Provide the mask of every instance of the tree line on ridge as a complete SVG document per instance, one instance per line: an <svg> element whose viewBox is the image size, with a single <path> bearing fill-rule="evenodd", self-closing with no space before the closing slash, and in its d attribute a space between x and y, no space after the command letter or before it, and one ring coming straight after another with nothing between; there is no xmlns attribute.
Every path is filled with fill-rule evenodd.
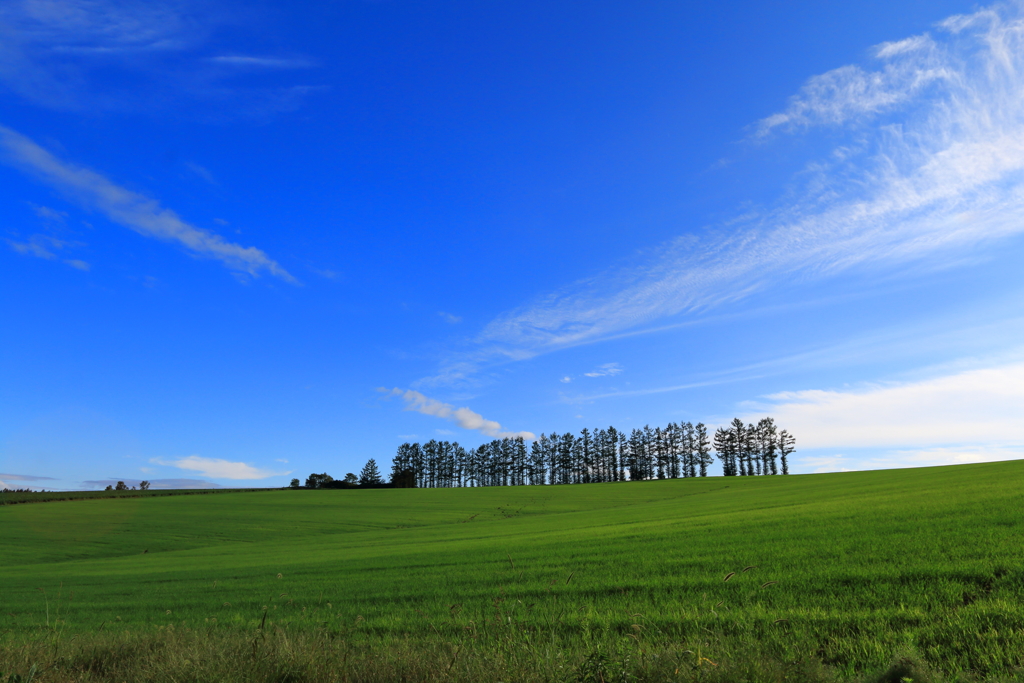
<svg viewBox="0 0 1024 683"><path fill-rule="evenodd" d="M613 428L591 430L584 428L578 436L571 433L541 435L528 447L523 437L495 439L476 448L466 448L455 442L432 440L425 443L402 443L392 462L392 485L431 488L566 484L659 479L706 476L713 461L712 447L717 454L725 476L785 475L789 473L788 457L795 451L795 437L785 430L779 431L771 417L765 417L756 424L746 424L736 417L727 427L719 428L710 440L704 424L671 423L665 427L634 429L628 434Z"/></svg>

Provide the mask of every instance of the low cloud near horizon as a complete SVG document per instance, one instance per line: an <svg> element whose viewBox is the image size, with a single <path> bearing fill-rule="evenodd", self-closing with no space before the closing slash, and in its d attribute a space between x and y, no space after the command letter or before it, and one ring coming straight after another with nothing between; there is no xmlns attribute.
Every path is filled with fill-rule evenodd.
<svg viewBox="0 0 1024 683"><path fill-rule="evenodd" d="M56 481L56 478L45 476L23 475L8 473L0 473L0 491L7 489L11 490L16 489L22 489L43 488L39 486L34 487L28 482ZM13 484L9 482L17 482L19 483Z"/></svg>
<svg viewBox="0 0 1024 683"><path fill-rule="evenodd" d="M204 480L181 478L170 478L168 479L155 479L149 480L151 490L196 489L224 488L222 485ZM100 488L116 485L120 480L129 486L138 486L142 479L122 478L120 479L88 480L81 483L91 487Z"/></svg>
<svg viewBox="0 0 1024 683"><path fill-rule="evenodd" d="M0 473L0 478L12 481L41 481L48 480L52 481L57 480L53 477L29 475L23 475L7 473Z"/></svg>
<svg viewBox="0 0 1024 683"><path fill-rule="evenodd" d="M797 449L847 451L845 455L826 455L808 458L805 463L816 471L834 471L838 469L880 469L1016 459L1024 455L1024 362L1013 362L988 367L963 370L914 381L882 383L841 390L805 390L782 392L768 396L766 401L746 405L752 410L741 418L749 422L766 413L771 414L778 425L797 436ZM858 449L871 449L871 455L857 457Z"/></svg>
<svg viewBox="0 0 1024 683"><path fill-rule="evenodd" d="M150 459L151 463L164 466L168 466L196 472L211 478L236 480L254 480L290 474L292 472L275 472L264 470L242 462L234 462L221 459L207 458L196 455L192 455L177 460L167 461L157 458Z"/></svg>

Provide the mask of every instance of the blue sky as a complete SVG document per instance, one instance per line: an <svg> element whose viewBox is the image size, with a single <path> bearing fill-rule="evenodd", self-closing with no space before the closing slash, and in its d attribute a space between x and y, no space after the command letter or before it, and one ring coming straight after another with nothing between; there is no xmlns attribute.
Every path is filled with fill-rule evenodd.
<svg viewBox="0 0 1024 683"><path fill-rule="evenodd" d="M499 435L704 421L708 425L769 415L797 436L796 473L986 461L1024 457L1024 41L1024 9L1017 3L983 6L962 2L616 3L360 1L311 3L70 0L13 0L0 9L0 482L10 487L91 488L115 479L155 481L157 485L269 486L324 470L339 478L372 458L385 465L401 441L444 438L472 446Z"/></svg>

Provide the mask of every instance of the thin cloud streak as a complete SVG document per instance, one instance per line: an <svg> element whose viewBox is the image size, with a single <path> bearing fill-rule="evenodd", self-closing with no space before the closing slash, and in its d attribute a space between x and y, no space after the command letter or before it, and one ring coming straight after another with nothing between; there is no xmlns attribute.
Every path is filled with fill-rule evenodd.
<svg viewBox="0 0 1024 683"><path fill-rule="evenodd" d="M584 377L593 378L607 376L613 376L621 373L622 369L618 363L607 363L600 366L598 369L591 372L584 373Z"/></svg>
<svg viewBox="0 0 1024 683"><path fill-rule="evenodd" d="M107 109L123 104L122 98L94 92L103 87L89 73L98 65L109 67L111 59L128 71L140 68L139 56L181 52L206 39L215 23L209 13L210 8L196 5L187 7L183 1L162 2L157 0L113 2L106 0L50 0L43 2L28 0L0 4L0 81L14 92L30 101L59 109L79 109L87 102Z"/></svg>
<svg viewBox="0 0 1024 683"><path fill-rule="evenodd" d="M73 243L46 235L36 234L29 237L27 241L21 243L8 238L4 239L12 249L19 254L36 257L46 260L55 260L59 258L54 251L74 246L82 246L78 243ZM91 265L86 261L79 259L59 259L64 263L76 269L87 272L91 269Z"/></svg>
<svg viewBox="0 0 1024 683"><path fill-rule="evenodd" d="M608 338L662 319L734 302L782 282L819 280L857 269L890 269L916 262L927 266L1024 232L1024 21L1015 11L999 9L947 20L939 28L942 37L920 36L880 46L873 52L879 68L844 67L812 79L785 111L758 123L755 140L822 125L843 126L870 142L837 148L827 160L810 166L803 191L795 199L757 217L747 216L724 237L683 236L663 246L658 257L637 268L628 268L587 279L492 320L476 339L479 350L460 361L471 368L492 358L525 359L549 351Z"/></svg>
<svg viewBox="0 0 1024 683"><path fill-rule="evenodd" d="M673 392L714 386L743 379L750 379L750 377L713 380L661 387L643 389L615 391L596 394L589 394L572 397L563 397L563 401L570 404L588 403L597 400L609 398L634 397Z"/></svg>
<svg viewBox="0 0 1024 683"><path fill-rule="evenodd" d="M240 8L229 8L220 3L203 3L192 0L10 0L0 3L0 86L29 102L59 110L116 112L165 110L172 107L176 115L188 114L206 120L253 118L259 120L298 108L308 95L323 88L307 85L240 85L235 78L240 71L284 71L316 66L315 61L297 56L249 55L232 53L210 56L204 47L217 38L224 26L237 26L241 17L249 19L260 14Z"/></svg>
<svg viewBox="0 0 1024 683"><path fill-rule="evenodd" d="M309 60L298 58L285 58L239 55L224 55L211 58L211 62L230 66L281 69L309 68L316 65Z"/></svg>
<svg viewBox="0 0 1024 683"><path fill-rule="evenodd" d="M255 277L267 273L294 284L298 281L262 250L229 242L218 235L185 222L174 211L164 208L155 200L117 185L99 173L64 162L23 135L0 125L0 152L8 162L73 197L86 208L98 210L111 220L144 236L178 244L197 256L219 260L231 270L246 273Z"/></svg>
<svg viewBox="0 0 1024 683"><path fill-rule="evenodd" d="M731 366L701 373L691 382L665 386L587 394L561 397L563 401L571 404L586 403L601 399L660 394L765 378L789 372L834 366L837 362L858 363L870 358L885 357L918 360L924 355L959 353L974 354L972 358L923 370L920 374L942 375L984 364L992 366L1008 365L1019 361L1024 355L1024 347L1017 346L1024 332L1024 318L1019 317L988 320L983 311L981 323L975 316L944 317L922 324L885 329L851 338L837 344L811 348L738 366ZM995 308L1006 307L1002 302L997 302Z"/></svg>
<svg viewBox="0 0 1024 683"><path fill-rule="evenodd" d="M56 481L57 479L53 477L29 475L21 475L9 473L0 473L0 477L6 480L13 481Z"/></svg>
<svg viewBox="0 0 1024 683"><path fill-rule="evenodd" d="M816 125L839 125L855 118L869 116L890 110L916 97L932 85L938 88L956 83L961 75L942 58L941 50L928 34L880 45L874 51L874 58L887 61L878 71L868 71L856 65L848 65L812 78L804 85L799 94L791 98L787 109L764 119L756 124L755 137L763 138L780 128L790 132L798 128Z"/></svg>
<svg viewBox="0 0 1024 683"><path fill-rule="evenodd" d="M382 388L377 390L389 397L398 396L406 402L405 410L433 416L448 420L457 424L464 429L478 431L483 434L495 438L512 438L521 437L528 440L536 439L534 433L526 431L513 432L503 430L499 422L487 419L466 407L456 408L450 404L429 398L417 391L395 388L389 391Z"/></svg>

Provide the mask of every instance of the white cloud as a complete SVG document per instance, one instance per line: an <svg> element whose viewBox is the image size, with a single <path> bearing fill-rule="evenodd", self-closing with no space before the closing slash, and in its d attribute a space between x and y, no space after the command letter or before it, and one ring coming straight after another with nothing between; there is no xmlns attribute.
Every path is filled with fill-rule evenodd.
<svg viewBox="0 0 1024 683"><path fill-rule="evenodd" d="M314 63L307 59L297 58L283 58L259 56L235 55L224 55L211 58L212 62L225 65L243 67L287 69L313 67Z"/></svg>
<svg viewBox="0 0 1024 683"><path fill-rule="evenodd" d="M870 71L855 65L844 66L810 79L790 102L786 110L762 120L756 126L756 136L764 137L778 128L792 130L799 126L830 124L838 125L855 118L885 111L914 98L930 86L943 83L954 85L961 75L946 59L939 47L929 36L925 35L879 45L875 51L876 58L887 61L879 70Z"/></svg>
<svg viewBox="0 0 1024 683"><path fill-rule="evenodd" d="M875 56L880 59L886 59L907 52L931 48L934 44L929 35L919 35L898 41L888 42L880 44L876 49Z"/></svg>
<svg viewBox="0 0 1024 683"><path fill-rule="evenodd" d="M186 168L196 175L212 185L218 185L218 182L211 172L206 168L194 162L186 161L184 164ZM218 222L216 218L213 222Z"/></svg>
<svg viewBox="0 0 1024 683"><path fill-rule="evenodd" d="M341 277L340 273L334 270L330 269L321 269L310 267L310 270L316 274L324 278L331 280L336 280Z"/></svg>
<svg viewBox="0 0 1024 683"><path fill-rule="evenodd" d="M288 474L291 472L274 472L257 468L242 462L234 462L221 459L206 458L196 455L192 455L177 460L167 461L157 458L150 459L151 463L197 472L207 477L236 480L253 480Z"/></svg>
<svg viewBox="0 0 1024 683"><path fill-rule="evenodd" d="M571 383L572 379L570 376L565 376L560 379L561 384L562 383Z"/></svg>
<svg viewBox="0 0 1024 683"><path fill-rule="evenodd" d="M390 392L385 389L377 390L389 396L400 396L406 403L405 410L413 411L437 417L455 422L460 428L478 431L493 438L518 437L531 440L536 436L532 432L524 431L516 432L504 431L498 422L486 419L482 416L466 407L460 408L429 398L417 391L394 388Z"/></svg>
<svg viewBox="0 0 1024 683"><path fill-rule="evenodd" d="M753 421L768 411L779 425L796 435L798 448L817 449L841 448L846 449L863 448L890 449L895 462L911 461L930 464L978 461L995 453L1024 455L1024 363L1019 362L993 367L974 369L913 382L880 384L845 390L808 390L778 393L768 397L770 401L742 419Z"/></svg>
<svg viewBox="0 0 1024 683"><path fill-rule="evenodd" d="M443 312L439 312L438 314L442 319L451 324L457 324L461 322L462 318L458 316L449 313Z"/></svg>
<svg viewBox="0 0 1024 683"><path fill-rule="evenodd" d="M46 235L36 234L29 237L27 241L21 242L7 238L5 239L9 246L19 254L32 256L46 260L54 260L58 258L55 252L69 247L82 246L78 243L73 243ZM78 270L89 271L92 267L89 263L80 259L61 259L62 262Z"/></svg>
<svg viewBox="0 0 1024 683"><path fill-rule="evenodd" d="M230 269L256 276L265 272L289 282L297 282L290 274L261 250L228 242L219 235L196 227L184 221L174 212L163 207L155 200L117 185L97 172L63 162L28 138L8 128L0 126L0 150L7 161L71 196L87 208L99 210L111 220L144 236L178 244L198 256L219 260Z"/></svg>
<svg viewBox="0 0 1024 683"><path fill-rule="evenodd" d="M1006 446L981 444L972 446L935 447L915 449L875 449L865 453L854 452L830 455L805 455L799 450L790 460L791 471L818 473L925 467L982 463L1024 459L1024 445Z"/></svg>
<svg viewBox="0 0 1024 683"><path fill-rule="evenodd" d="M60 223L64 222L68 215L66 212L61 212L45 206L39 206L33 205L33 210L37 216L46 220L54 221Z"/></svg>
<svg viewBox="0 0 1024 683"><path fill-rule="evenodd" d="M54 477L30 475L21 475L9 473L0 473L0 477L10 481L57 481Z"/></svg>
<svg viewBox="0 0 1024 683"><path fill-rule="evenodd" d="M951 465L1024 459L1024 445L1012 446L1003 446L982 444L975 446L940 447L921 449L896 450L868 461L872 466L885 468Z"/></svg>
<svg viewBox="0 0 1024 683"><path fill-rule="evenodd" d="M55 247L59 249L61 245L59 241L44 235L33 235L25 242L19 242L9 239L6 240L10 247L19 254L29 255L48 260L54 260L56 256L51 249Z"/></svg>
<svg viewBox="0 0 1024 683"><path fill-rule="evenodd" d="M592 378L606 376L613 376L621 373L622 369L618 363L607 363L602 365L595 371L584 373L584 376Z"/></svg>
<svg viewBox="0 0 1024 683"><path fill-rule="evenodd" d="M132 70L140 68L139 54L178 52L206 38L201 7L183 8L183 1L163 2L156 0L23 0L0 3L0 80L16 93L34 102L60 108L78 108L88 96L91 66L103 66L110 70L111 63Z"/></svg>
<svg viewBox="0 0 1024 683"><path fill-rule="evenodd" d="M496 318L478 335L478 350L452 362L438 377L461 376L493 358L515 359L647 329L658 319L701 311L743 299L756 292L796 281L812 282L857 269L896 272L912 263L939 268L1024 231L1024 20L1014 8L1003 7L944 24L941 35L913 37L878 47L873 54L881 61L877 67L846 66L811 79L785 110L759 123L758 134L763 140L772 131L801 131L819 125L841 126L851 137L801 175L802 188L786 195L776 206L743 217L701 238L686 235L664 245L644 262L587 278Z"/></svg>
<svg viewBox="0 0 1024 683"><path fill-rule="evenodd" d="M73 47L111 50L115 48L158 49L171 47L178 42L168 38L186 33L189 27L187 18L180 11L182 3L128 1L114 2L103 0L24 0L5 4L2 15L8 25L18 28L29 39L40 40L69 49Z"/></svg>
<svg viewBox="0 0 1024 683"><path fill-rule="evenodd" d="M190 104L201 118L251 116L259 117L296 108L308 93L319 89L315 86L275 85L264 82L250 86L241 85L235 77L240 68L285 70L316 65L309 60L297 57L226 55L210 58L204 47L227 25L257 28L264 22L252 20L256 14L240 6L228 11L223 4L188 0L9 0L0 3L0 86L32 103L63 110L105 110L120 113L134 109L165 109L173 106L177 116L187 115Z"/></svg>

